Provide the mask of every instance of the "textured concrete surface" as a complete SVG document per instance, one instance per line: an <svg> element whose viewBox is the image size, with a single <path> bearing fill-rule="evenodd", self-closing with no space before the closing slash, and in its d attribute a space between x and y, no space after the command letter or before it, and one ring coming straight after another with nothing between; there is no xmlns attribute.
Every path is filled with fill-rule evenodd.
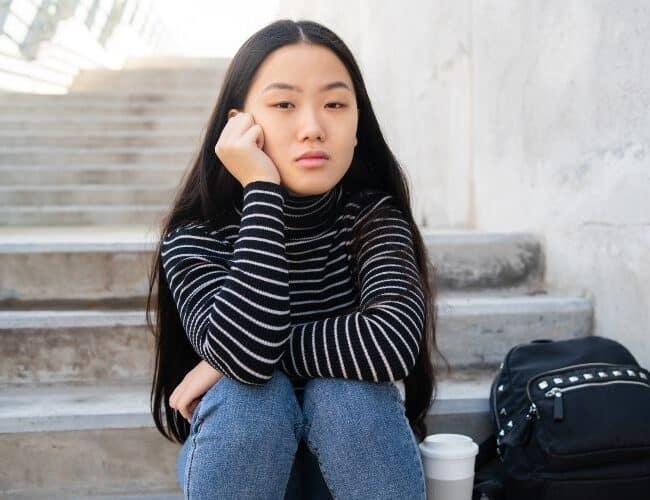
<svg viewBox="0 0 650 500"><path fill-rule="evenodd" d="M164 440L154 427L132 426L128 428L80 428L64 431L17 433L0 433L0 448L3 452L0 456L0 495L4 498L27 497L68 498L96 493L125 494L135 491L163 492L176 489L175 461L180 445Z"/></svg>

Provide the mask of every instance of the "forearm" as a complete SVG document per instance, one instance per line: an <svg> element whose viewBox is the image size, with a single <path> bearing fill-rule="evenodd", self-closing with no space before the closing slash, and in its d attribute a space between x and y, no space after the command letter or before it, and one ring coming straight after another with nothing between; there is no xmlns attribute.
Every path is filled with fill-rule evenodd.
<svg viewBox="0 0 650 500"><path fill-rule="evenodd" d="M168 249L165 254L165 264L170 288L178 305L179 314L189 340L199 357L226 375L246 384L262 384L270 379L280 360L290 333L288 267L285 250L283 199L279 185L264 181L249 183L244 190L243 208L238 237L233 246L231 260L227 260L228 245L214 241L208 231L199 232L194 229L190 235L173 235L167 240Z"/></svg>

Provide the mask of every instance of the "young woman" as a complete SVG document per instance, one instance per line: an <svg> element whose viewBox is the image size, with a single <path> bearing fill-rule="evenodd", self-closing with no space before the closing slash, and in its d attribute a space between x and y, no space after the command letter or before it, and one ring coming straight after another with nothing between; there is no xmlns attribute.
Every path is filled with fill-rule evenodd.
<svg viewBox="0 0 650 500"><path fill-rule="evenodd" d="M167 216L151 276L147 318L157 280L157 324L148 323L157 336L156 361L152 392L153 418L162 435L183 444L177 459L177 478L186 498L253 499L311 498L425 499L425 484L418 444L427 434L424 420L433 399L435 384L431 355L435 347L435 290L423 240L413 219L406 177L381 134L358 65L346 45L332 32L316 22L278 20L251 36L235 55L227 71L199 153Z"/></svg>

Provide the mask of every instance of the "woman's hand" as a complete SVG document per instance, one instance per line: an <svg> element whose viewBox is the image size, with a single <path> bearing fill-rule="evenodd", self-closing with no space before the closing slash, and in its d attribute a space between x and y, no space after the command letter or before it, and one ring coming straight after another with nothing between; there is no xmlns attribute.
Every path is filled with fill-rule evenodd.
<svg viewBox="0 0 650 500"><path fill-rule="evenodd" d="M206 362L202 360L193 369L189 371L181 382L173 391L169 399L169 403L171 407L179 411L188 422L191 421L192 415L201 398L205 393L210 388L224 376L222 372L214 368Z"/></svg>
<svg viewBox="0 0 650 500"><path fill-rule="evenodd" d="M248 183L258 180L266 180L280 184L280 175L277 168L269 156L263 151L264 141L264 135L262 127L255 123L253 116L249 113L241 112L234 109L229 112L229 118L215 146L215 153L229 172L245 187Z"/></svg>

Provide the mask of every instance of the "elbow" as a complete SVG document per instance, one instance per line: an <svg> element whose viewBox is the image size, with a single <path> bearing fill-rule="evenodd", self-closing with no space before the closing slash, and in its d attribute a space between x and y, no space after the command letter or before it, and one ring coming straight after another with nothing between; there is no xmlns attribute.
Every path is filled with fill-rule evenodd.
<svg viewBox="0 0 650 500"><path fill-rule="evenodd" d="M279 368L280 362L284 353L284 342L276 348L261 344L254 346L259 348L253 352L252 346L247 346L249 352L230 344L226 345L209 332L202 332L199 344L200 349L198 353L201 358L205 360L212 366L234 380L247 385L261 386L270 381L274 374L275 370Z"/></svg>
<svg viewBox="0 0 650 500"><path fill-rule="evenodd" d="M403 363L405 364L399 363L392 368L392 376L388 381L396 382L405 378L413 371L415 367L415 363L412 363L410 358Z"/></svg>
<svg viewBox="0 0 650 500"><path fill-rule="evenodd" d="M273 370L262 370L257 366L246 366L245 368L235 362L234 364L221 367L222 365L213 366L227 377L245 385L256 386L262 386L269 382L273 375Z"/></svg>
<svg viewBox="0 0 650 500"><path fill-rule="evenodd" d="M395 380L400 380L407 377L411 373L413 372L417 364L421 353L424 352L422 346L424 330L420 330L418 331L412 332L411 337L414 341L411 342L408 352L403 352L402 357L402 362L397 364L393 371L393 373Z"/></svg>
<svg viewBox="0 0 650 500"><path fill-rule="evenodd" d="M415 362L413 363L408 363L406 371L402 375L400 379L406 378L409 374L413 372L417 363L418 359L418 354L416 351L415 358Z"/></svg>

